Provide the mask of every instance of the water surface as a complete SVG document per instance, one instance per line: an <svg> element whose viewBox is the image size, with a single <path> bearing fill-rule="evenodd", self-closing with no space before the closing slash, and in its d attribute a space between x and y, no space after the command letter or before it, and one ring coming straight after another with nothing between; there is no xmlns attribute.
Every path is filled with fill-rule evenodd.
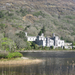
<svg viewBox="0 0 75 75"><path fill-rule="evenodd" d="M39 59L46 60L38 64L24 66L10 67L10 65L7 67L0 67L0 75L75 75L75 52L70 52L56 51L58 52L54 51L55 52L22 52L22 54L26 57L32 58L33 59L37 59L35 58Z"/></svg>

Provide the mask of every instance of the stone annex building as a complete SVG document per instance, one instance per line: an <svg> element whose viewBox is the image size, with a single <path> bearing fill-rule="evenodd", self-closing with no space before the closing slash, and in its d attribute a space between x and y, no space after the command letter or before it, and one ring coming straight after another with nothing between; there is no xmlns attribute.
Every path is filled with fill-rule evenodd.
<svg viewBox="0 0 75 75"><path fill-rule="evenodd" d="M60 39L57 35L56 37L54 33L52 37L44 37L44 36L43 32L41 36L29 36L28 37L27 32L25 32L26 38L27 36L27 41L32 41L36 43L37 45L45 47L44 46L50 47L53 46L54 48L54 49L59 47L68 49L72 49L72 45L71 47L72 43L65 43L65 41Z"/></svg>

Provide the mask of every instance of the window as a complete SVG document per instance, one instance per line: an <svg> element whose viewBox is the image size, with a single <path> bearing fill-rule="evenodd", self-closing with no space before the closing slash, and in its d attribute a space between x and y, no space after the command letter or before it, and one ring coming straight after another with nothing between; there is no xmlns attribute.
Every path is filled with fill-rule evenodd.
<svg viewBox="0 0 75 75"><path fill-rule="evenodd" d="M31 38L30 39L31 41Z"/></svg>

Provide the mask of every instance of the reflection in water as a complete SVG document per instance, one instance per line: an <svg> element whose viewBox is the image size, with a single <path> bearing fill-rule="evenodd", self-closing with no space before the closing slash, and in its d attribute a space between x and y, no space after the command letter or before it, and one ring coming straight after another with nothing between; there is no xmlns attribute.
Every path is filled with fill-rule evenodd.
<svg viewBox="0 0 75 75"><path fill-rule="evenodd" d="M35 55L35 58L39 58L44 60L45 59L45 61L43 61L43 62L36 65L37 64L24 66L10 67L10 65L7 67L2 66L4 67L0 67L0 75L75 75L75 56L73 55L74 53L75 52L71 53L59 53L61 52L57 53L54 52L50 53L52 52L44 53L40 52L42 53L27 53L25 54L24 52L25 56L31 57L30 56L34 58Z"/></svg>

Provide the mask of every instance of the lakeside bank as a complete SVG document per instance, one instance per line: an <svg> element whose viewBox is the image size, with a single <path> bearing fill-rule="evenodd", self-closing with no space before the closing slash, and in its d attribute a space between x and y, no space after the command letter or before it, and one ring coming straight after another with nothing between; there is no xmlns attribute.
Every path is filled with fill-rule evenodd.
<svg viewBox="0 0 75 75"><path fill-rule="evenodd" d="M27 50L23 51L18 51L21 52L59 52L57 51L64 52L75 52L75 50Z"/></svg>
<svg viewBox="0 0 75 75"><path fill-rule="evenodd" d="M20 58L8 59L1 59L0 62L0 67L1 67L5 66L3 67L7 66L6 67L10 66L11 67L20 66L27 65L38 64L44 61L45 60L39 59L30 59L26 57L22 57Z"/></svg>
<svg viewBox="0 0 75 75"><path fill-rule="evenodd" d="M37 59L31 59L27 57L21 57L21 58L12 58L12 59L0 59L0 68L1 66L22 66L22 65L32 65L32 64L37 64L43 62L45 60L39 59L37 58ZM65 55L67 56L66 54L64 54L64 52L67 53L67 52L75 52L74 50L26 50L26 51L18 51L23 53L23 52L29 52L29 55L31 53L35 55L38 56L38 54L37 55L35 53L40 53L39 56L42 55L42 57L47 57L47 55L51 57L54 56L54 57L62 57L63 55L64 54L64 57ZM42 52L44 52L44 54ZM48 53L48 54L47 54ZM47 54L47 55L46 54ZM53 54L53 55L52 54ZM70 57L70 56L69 56Z"/></svg>

